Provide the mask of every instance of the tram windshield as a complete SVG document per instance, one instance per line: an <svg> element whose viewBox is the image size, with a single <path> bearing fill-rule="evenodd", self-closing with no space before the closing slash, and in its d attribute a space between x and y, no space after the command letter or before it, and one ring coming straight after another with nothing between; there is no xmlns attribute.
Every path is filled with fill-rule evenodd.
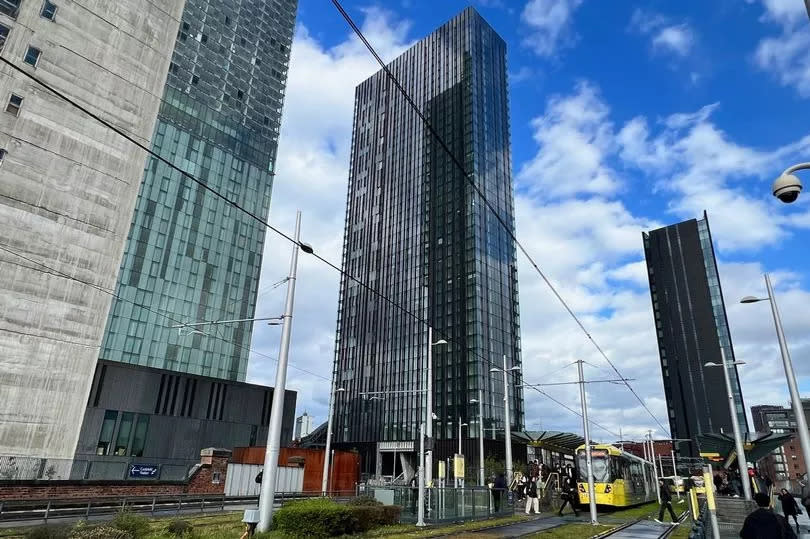
<svg viewBox="0 0 810 539"><path fill-rule="evenodd" d="M592 465L594 482L601 483L611 482L610 465L610 456L608 452L604 450L592 450ZM587 482L586 461L585 449L578 451L577 459L577 463L579 482Z"/></svg>

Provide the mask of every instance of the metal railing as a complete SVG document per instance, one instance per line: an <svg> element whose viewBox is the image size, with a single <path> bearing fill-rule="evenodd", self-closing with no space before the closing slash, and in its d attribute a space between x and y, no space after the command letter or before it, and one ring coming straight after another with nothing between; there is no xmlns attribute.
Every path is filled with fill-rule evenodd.
<svg viewBox="0 0 810 539"><path fill-rule="evenodd" d="M158 495L146 496L29 500L0 500L0 522L28 522L33 521L46 522L57 519L88 519L112 515L122 511L166 516L172 514L196 512L200 513L222 511L237 507L258 504L258 496L190 495ZM280 492L275 495L276 504L280 505L291 500L323 496L322 492L302 493L288 493ZM355 496L354 492L328 493L334 499L349 499Z"/></svg>
<svg viewBox="0 0 810 539"><path fill-rule="evenodd" d="M473 487L447 488L433 487L426 489L425 502L425 522L430 523L465 521L512 515L515 511L514 499L511 493L505 490L499 491L491 490L485 487ZM402 523L416 523L418 510L418 488L397 486L368 486L365 493L386 504L399 506L402 510L400 517Z"/></svg>

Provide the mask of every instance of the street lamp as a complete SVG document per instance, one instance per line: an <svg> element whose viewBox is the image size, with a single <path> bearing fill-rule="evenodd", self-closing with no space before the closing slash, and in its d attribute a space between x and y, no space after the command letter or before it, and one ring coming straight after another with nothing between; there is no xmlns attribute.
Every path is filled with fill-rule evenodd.
<svg viewBox="0 0 810 539"><path fill-rule="evenodd" d="M326 442L323 472L322 483L322 492L325 497L327 495L328 481L328 474L330 467L330 455L332 432L334 409L334 401L338 393L345 392L345 388L341 387L333 390L330 394L327 427ZM333 373L333 388L334 386L335 375Z"/></svg>
<svg viewBox="0 0 810 539"><path fill-rule="evenodd" d="M802 184L799 178L792 173L801 170L805 170L810 169L810 163L800 163L786 169L774 182L772 188L773 195L783 202L788 204L796 201L802 190ZM810 0L805 0L806 4L810 7Z"/></svg>
<svg viewBox="0 0 810 539"><path fill-rule="evenodd" d="M766 300L770 302L779 344L793 410L796 420L802 453L805 462L810 462L810 441L810 437L805 416L791 359L773 289L769 275L764 274L768 294L767 298L759 298L748 296L742 298L741 303L753 303Z"/></svg>
<svg viewBox="0 0 810 539"><path fill-rule="evenodd" d="M748 476L747 462L738 418L737 408L732 390L729 372L728 371L730 366L744 365L745 361L727 361L723 347L720 347L722 363L706 362L703 367L719 367L723 370L728 399L737 456L738 466L745 499L749 501L752 500L750 480Z"/></svg>
<svg viewBox="0 0 810 539"><path fill-rule="evenodd" d="M462 427L464 427L468 426L468 423L462 423L462 421L460 417L459 416L458 433L458 444L459 442L458 450L458 454L462 456Z"/></svg>
<svg viewBox="0 0 810 539"><path fill-rule="evenodd" d="M483 391L479 388L479 395L478 399L471 399L469 403L473 404L477 403L479 408L479 481L481 486L484 486L485 482L484 455L484 436L483 413Z"/></svg>
<svg viewBox="0 0 810 539"><path fill-rule="evenodd" d="M433 329L430 325L428 328L428 346L427 399L426 435L429 440L433 438L433 419L436 417L433 411L433 386L432 351L433 347L448 344L445 339L440 339L434 343L433 338ZM433 462L432 448L426 454L427 467L426 468L426 482L429 486L432 482Z"/></svg>
<svg viewBox="0 0 810 539"><path fill-rule="evenodd" d="M511 371L519 371L520 367L516 366L506 369L507 361L505 353L503 356L503 369L495 367L490 369L490 373L499 372L503 372L504 390L505 443L506 461L505 465L506 471L506 480L507 484L511 484L512 478L512 456L510 406L508 384L508 373Z"/></svg>

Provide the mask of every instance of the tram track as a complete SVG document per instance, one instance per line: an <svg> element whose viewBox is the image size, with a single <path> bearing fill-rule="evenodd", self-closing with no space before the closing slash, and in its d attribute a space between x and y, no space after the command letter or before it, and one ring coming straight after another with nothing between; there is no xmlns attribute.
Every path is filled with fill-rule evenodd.
<svg viewBox="0 0 810 539"><path fill-rule="evenodd" d="M619 526L609 531L594 537L593 539L604 539L608 538L617 539L666 539L680 526L675 526L671 524L662 524L648 518L642 518ZM682 524L687 517L687 513L683 513L677 521Z"/></svg>

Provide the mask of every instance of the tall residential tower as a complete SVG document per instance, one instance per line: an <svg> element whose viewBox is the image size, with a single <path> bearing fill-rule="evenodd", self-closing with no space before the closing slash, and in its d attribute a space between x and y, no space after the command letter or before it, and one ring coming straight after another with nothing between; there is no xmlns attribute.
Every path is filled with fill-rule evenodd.
<svg viewBox="0 0 810 539"><path fill-rule="evenodd" d="M238 381L245 380L251 337L251 323L221 325L194 331L171 329L170 325L207 320L243 319L253 317L266 227L220 200L157 159L148 158L116 289L122 300L113 301L100 358ZM152 150L258 216L268 216L287 70L298 0L186 0L153 139Z"/></svg>
<svg viewBox="0 0 810 539"><path fill-rule="evenodd" d="M643 237L665 394L672 438L691 440L688 453L695 457L699 451L697 435L707 433L733 432L723 373L720 369L703 367L708 362L721 363L721 346L729 363L735 360L707 215L702 220L694 219L644 233ZM729 368L740 428L745 433L748 429L744 405L736 365ZM685 454L686 444L680 444L681 453Z"/></svg>
<svg viewBox="0 0 810 539"><path fill-rule="evenodd" d="M0 66L0 276L0 478L68 478L96 365L96 360L143 171L144 153L128 141L4 63ZM182 0L143 1L35 0L0 0L0 53L3 58L149 145L182 9Z"/></svg>
<svg viewBox="0 0 810 539"><path fill-rule="evenodd" d="M433 347L433 425L437 459L457 451L459 422L468 424L461 433L468 464L478 458L477 439L482 426L478 420L478 404L469 402L483 392L485 433L489 455L503 453L504 405L503 373L490 373L492 367L521 366L515 243L510 234L514 227L506 53L506 43L473 8L466 9L391 62L388 66L439 135L436 139L382 70L356 87L352 148L344 236L343 269L368 287L345 277L341 281L334 369L335 387L346 389L336 395L335 444L359 448L365 455L366 471L397 475L401 469L393 455L414 455L421 423L427 421L428 325L433 327L433 341L445 339L449 343ZM511 429L523 427L523 398L519 372L510 374ZM511 230L506 230L468 181L467 174ZM404 457L401 468L411 466Z"/></svg>

